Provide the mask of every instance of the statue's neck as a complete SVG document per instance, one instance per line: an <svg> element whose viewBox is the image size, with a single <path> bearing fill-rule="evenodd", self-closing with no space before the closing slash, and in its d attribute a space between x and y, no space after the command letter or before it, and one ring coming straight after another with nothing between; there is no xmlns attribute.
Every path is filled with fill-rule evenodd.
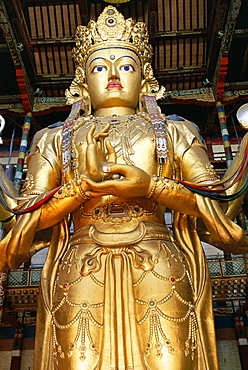
<svg viewBox="0 0 248 370"><path fill-rule="evenodd" d="M126 107L107 107L105 108L101 108L97 110L94 112L94 116L100 117L101 116L110 116L114 114L119 115L134 115L135 113L135 109L130 108Z"/></svg>

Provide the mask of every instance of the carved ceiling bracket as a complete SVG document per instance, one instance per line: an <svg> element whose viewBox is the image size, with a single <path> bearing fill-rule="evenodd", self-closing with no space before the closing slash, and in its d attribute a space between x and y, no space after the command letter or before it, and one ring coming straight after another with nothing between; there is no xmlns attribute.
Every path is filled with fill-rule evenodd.
<svg viewBox="0 0 248 370"><path fill-rule="evenodd" d="M7 44L16 70L16 74L18 86L20 91L24 112L27 113L32 111L33 101L33 90L23 62L21 54L23 46L22 44L18 44L16 40L12 26L10 22L8 14L3 1L1 0L0 3L0 16L1 20L0 25Z"/></svg>
<svg viewBox="0 0 248 370"><path fill-rule="evenodd" d="M228 56L230 47L234 33L235 27L237 21L241 6L243 0L232 0L230 4L229 11L227 17L226 25L225 26L223 35L221 35L222 39L218 60L215 71L214 78L214 85L213 89L216 96L217 101L222 101L224 94L224 89L226 77L228 70Z"/></svg>

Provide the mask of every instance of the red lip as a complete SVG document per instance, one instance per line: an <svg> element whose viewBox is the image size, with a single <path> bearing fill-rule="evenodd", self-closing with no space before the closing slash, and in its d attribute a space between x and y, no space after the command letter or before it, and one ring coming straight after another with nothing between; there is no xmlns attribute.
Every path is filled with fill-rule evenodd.
<svg viewBox="0 0 248 370"><path fill-rule="evenodd" d="M106 88L106 89L111 88L123 88L123 86L119 83L121 82L116 81L112 82L114 81L110 82L109 82Z"/></svg>

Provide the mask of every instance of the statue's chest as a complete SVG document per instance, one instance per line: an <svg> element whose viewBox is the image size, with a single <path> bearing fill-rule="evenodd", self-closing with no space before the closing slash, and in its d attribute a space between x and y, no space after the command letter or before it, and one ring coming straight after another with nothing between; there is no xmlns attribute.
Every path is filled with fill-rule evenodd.
<svg viewBox="0 0 248 370"><path fill-rule="evenodd" d="M132 122L128 124L112 124L109 130L109 134L107 138L110 142L116 153L117 163L133 165L143 169L148 173L155 174L157 173L156 141L153 129L151 123L143 119L140 119L136 122ZM93 124L89 123L80 128L74 135L74 145L76 149L78 158L78 167L80 172L83 172L86 166L87 134ZM105 143L102 146L101 141L97 143L103 148L101 149L105 153L106 161L108 158L108 154ZM105 124L96 124L96 129L94 134L96 134L104 128Z"/></svg>

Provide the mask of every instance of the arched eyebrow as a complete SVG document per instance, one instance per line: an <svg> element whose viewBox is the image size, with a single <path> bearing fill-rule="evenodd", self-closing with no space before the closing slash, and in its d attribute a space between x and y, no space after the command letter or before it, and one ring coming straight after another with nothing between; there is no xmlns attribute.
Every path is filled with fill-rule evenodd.
<svg viewBox="0 0 248 370"><path fill-rule="evenodd" d="M121 59L122 58L130 58L134 61L136 65L138 65L136 61L133 57L126 55L122 56L121 56L116 59L117 60ZM92 63L94 61L99 59L104 60L109 60L106 58L101 57L97 57L93 59L92 59L90 63L89 64L89 68Z"/></svg>
<svg viewBox="0 0 248 370"><path fill-rule="evenodd" d="M106 58L101 57L97 57L93 59L92 59L90 63L89 64L89 68L92 63L94 61L98 59L105 60L109 60Z"/></svg>
<svg viewBox="0 0 248 370"><path fill-rule="evenodd" d="M134 61L136 65L138 65L136 61L133 57L125 55L123 56L121 56L116 59L118 60L122 58L130 58Z"/></svg>

